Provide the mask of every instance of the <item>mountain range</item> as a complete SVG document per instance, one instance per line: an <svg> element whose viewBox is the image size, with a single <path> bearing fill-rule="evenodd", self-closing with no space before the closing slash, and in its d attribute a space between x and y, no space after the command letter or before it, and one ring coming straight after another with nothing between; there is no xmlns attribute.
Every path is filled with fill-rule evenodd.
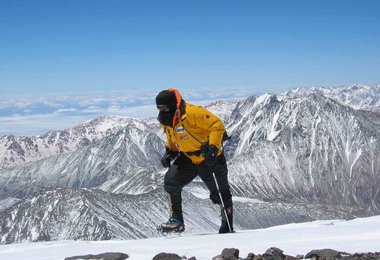
<svg viewBox="0 0 380 260"><path fill-rule="evenodd" d="M0 168L7 168L55 155L72 152L94 143L109 135L114 134L129 125L139 126L142 130L146 127L145 123L139 120L130 118L125 118L113 116L102 116L88 121L69 129L57 131L51 131L41 136L25 137L19 137L11 135L0 137Z"/></svg>
<svg viewBox="0 0 380 260"><path fill-rule="evenodd" d="M231 139L223 145L228 162L230 183L234 194L236 229L265 227L283 223L307 221L315 219L350 218L380 214L380 115L376 110L380 94L380 87L356 85L348 88L298 89L278 95L253 96L239 102L217 102L206 107L223 119ZM89 240L131 238L157 236L154 226L167 219L168 207L162 185L165 169L159 164L164 148L163 132L155 121L115 117L100 117L70 129L48 133L42 136L32 137L3 136L0 140L0 201L0 243L68 239L85 239ZM210 203L207 191L201 181L197 180L184 189L184 206L187 231L194 232L217 230L220 221L218 209Z"/></svg>
<svg viewBox="0 0 380 260"><path fill-rule="evenodd" d="M310 94L315 93L320 94L338 101L339 102L350 106L356 109L365 109L369 110L378 109L380 106L380 85L372 86L367 85L363 84L357 84L347 87L323 87L301 88L296 88L290 91L286 92L282 94L290 97L302 96L306 96Z"/></svg>

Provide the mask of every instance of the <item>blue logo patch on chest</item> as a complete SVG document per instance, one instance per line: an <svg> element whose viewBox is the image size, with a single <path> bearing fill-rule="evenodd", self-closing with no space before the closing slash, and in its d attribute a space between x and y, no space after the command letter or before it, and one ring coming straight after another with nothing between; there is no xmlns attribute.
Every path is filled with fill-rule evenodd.
<svg viewBox="0 0 380 260"><path fill-rule="evenodd" d="M185 132L184 127L179 127L176 129L177 133L184 133Z"/></svg>

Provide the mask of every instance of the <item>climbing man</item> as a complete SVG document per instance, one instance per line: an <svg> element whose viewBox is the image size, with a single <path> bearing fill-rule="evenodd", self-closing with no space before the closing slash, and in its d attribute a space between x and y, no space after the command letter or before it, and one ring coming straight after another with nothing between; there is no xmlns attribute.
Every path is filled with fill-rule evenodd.
<svg viewBox="0 0 380 260"><path fill-rule="evenodd" d="M191 182L195 177L199 176L210 191L210 198L213 203L220 205L221 209L222 220L219 233L228 233L233 232L233 207L232 198L228 181L228 171L226 161L222 151L222 142L227 136L224 125L220 119L209 111L202 107L190 104L183 100L178 90L170 88L160 92L156 97L156 104L159 111L158 120L164 129L166 136L166 152L162 158L161 162L164 167L169 168L165 175L164 182L164 189L168 193L171 212L169 220L159 226L159 230L166 233L175 232L183 232L185 228L182 209L182 198L181 196L182 188Z"/></svg>

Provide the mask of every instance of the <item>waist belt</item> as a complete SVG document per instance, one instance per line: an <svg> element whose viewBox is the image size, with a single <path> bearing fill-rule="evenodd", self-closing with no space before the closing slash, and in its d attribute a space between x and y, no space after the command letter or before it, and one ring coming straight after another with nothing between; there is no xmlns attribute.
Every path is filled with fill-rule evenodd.
<svg viewBox="0 0 380 260"><path fill-rule="evenodd" d="M183 152L184 153L189 156L200 156L201 154L201 150L199 150L197 151Z"/></svg>

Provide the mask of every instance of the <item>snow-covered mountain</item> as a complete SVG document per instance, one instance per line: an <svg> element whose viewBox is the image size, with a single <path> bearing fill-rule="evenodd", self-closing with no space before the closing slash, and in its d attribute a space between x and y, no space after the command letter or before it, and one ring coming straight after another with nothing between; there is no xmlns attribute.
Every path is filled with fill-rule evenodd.
<svg viewBox="0 0 380 260"><path fill-rule="evenodd" d="M156 184L157 172L163 169L159 162L164 146L163 142L156 134L131 124L116 134L107 136L96 143L74 152L57 155L11 168L0 169L0 200L9 197L16 197L20 198L29 195L42 187L54 187L58 186L73 188L95 188L117 193L139 194L147 192L156 188Z"/></svg>
<svg viewBox="0 0 380 260"><path fill-rule="evenodd" d="M323 87L301 88L297 88L282 94L291 97L299 96L297 97L306 96L315 93L323 95L334 99L340 102L351 106L356 109L378 109L380 106L380 85L375 86L371 86L362 84L356 84L349 87Z"/></svg>
<svg viewBox="0 0 380 260"><path fill-rule="evenodd" d="M264 199L279 199L293 202L298 201L336 205L350 205L364 211L368 209L374 213L380 213L380 114L363 110L356 110L316 93L305 97L282 97L271 95L265 95L258 97L252 97L237 105L228 124L228 128L232 137L225 147L229 159L230 179L237 194Z"/></svg>
<svg viewBox="0 0 380 260"><path fill-rule="evenodd" d="M116 133L128 125L134 125L142 129L149 127L143 123L143 121L136 119L113 116L102 116L88 121L69 129L58 131L51 131L41 136L26 137L4 136L0 138L0 169L10 167L37 160L51 156L75 151L91 144L95 143L104 137Z"/></svg>
<svg viewBox="0 0 380 260"><path fill-rule="evenodd" d="M236 104L223 102L207 107L224 120L231 138L224 147L228 160L230 182L235 196L235 228L240 229L264 227L283 223L307 221L317 219L347 218L380 214L380 114L372 111L357 110L320 94L288 95L266 95L249 98ZM161 129L154 119L143 121L132 119L123 119L114 125L106 117L97 119L106 123L89 124L92 131L80 126L78 132L71 130L63 131L71 138L61 138L57 133L41 145L47 150L51 147L53 152L44 152L32 162L32 152L24 152L29 162L20 164L14 160L14 166L0 169L0 235L2 243L56 239L80 239L141 238L145 234L153 235L154 226L167 219L166 195L162 187L164 170L159 162L164 149L164 142ZM196 232L217 229L220 222L218 210L209 202L207 190L197 179L193 184L184 189L184 206L187 232ZM85 145L77 145L83 137L89 140ZM58 231L67 230L63 235ZM17 153L11 155L19 158Z"/></svg>

